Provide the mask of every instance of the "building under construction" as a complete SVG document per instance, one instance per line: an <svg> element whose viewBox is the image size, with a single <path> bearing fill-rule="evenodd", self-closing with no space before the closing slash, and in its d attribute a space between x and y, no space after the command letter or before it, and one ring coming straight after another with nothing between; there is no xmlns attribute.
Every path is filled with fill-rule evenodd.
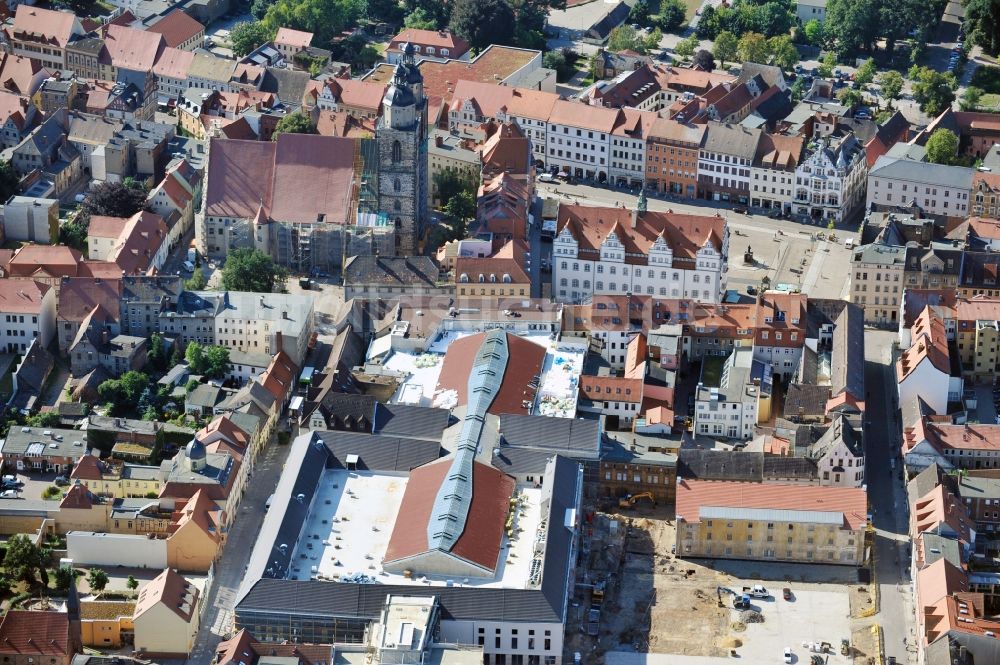
<svg viewBox="0 0 1000 665"><path fill-rule="evenodd" d="M337 270L350 255L395 254L395 226L378 207L378 166L375 140L282 133L275 142L211 139L203 203L195 228L199 252L211 258L221 259L232 249L251 246L267 253L278 263L297 273Z"/></svg>

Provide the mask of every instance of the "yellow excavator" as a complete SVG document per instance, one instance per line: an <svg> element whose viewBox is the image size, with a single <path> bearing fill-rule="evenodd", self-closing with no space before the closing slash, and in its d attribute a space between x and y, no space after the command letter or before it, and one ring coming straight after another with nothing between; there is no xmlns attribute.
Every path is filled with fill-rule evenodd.
<svg viewBox="0 0 1000 665"><path fill-rule="evenodd" d="M619 499L619 507L624 508L631 508L639 500L645 498L650 500L654 507L656 506L656 501L654 495L650 492L644 492L633 495L628 495Z"/></svg>

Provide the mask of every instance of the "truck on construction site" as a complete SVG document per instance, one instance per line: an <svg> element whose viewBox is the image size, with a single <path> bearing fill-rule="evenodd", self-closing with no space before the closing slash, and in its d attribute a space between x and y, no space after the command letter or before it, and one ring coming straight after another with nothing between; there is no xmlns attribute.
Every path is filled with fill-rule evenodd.
<svg viewBox="0 0 1000 665"><path fill-rule="evenodd" d="M745 610L751 608L750 602L750 598L749 594L744 593L742 594L735 594L733 602L733 607L738 610Z"/></svg>
<svg viewBox="0 0 1000 665"><path fill-rule="evenodd" d="M742 587L742 592L744 595L748 595L752 598L763 599L767 599L771 597L771 595L765 587L756 583L755 585Z"/></svg>
<svg viewBox="0 0 1000 665"><path fill-rule="evenodd" d="M596 607L600 607L603 602L606 584L606 580L602 580L595 583L591 591L591 606Z"/></svg>

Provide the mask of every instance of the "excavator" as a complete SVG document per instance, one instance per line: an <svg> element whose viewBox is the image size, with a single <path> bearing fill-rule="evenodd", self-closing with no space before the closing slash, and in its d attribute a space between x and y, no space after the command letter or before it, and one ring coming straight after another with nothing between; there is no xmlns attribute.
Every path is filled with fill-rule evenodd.
<svg viewBox="0 0 1000 665"><path fill-rule="evenodd" d="M650 492L644 492L633 495L627 495L619 499L619 507L624 508L631 508L639 500L645 498L650 500L654 507L656 506L656 501L654 495Z"/></svg>

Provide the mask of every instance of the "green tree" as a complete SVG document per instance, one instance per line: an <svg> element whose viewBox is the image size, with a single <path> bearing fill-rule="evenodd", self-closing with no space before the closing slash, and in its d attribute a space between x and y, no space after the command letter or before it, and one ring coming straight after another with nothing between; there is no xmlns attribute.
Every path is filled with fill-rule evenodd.
<svg viewBox="0 0 1000 665"><path fill-rule="evenodd" d="M59 243L77 249L86 255L89 224L86 223L87 220L85 215L79 215L72 221L67 222L59 228L58 239Z"/></svg>
<svg viewBox="0 0 1000 665"><path fill-rule="evenodd" d="M767 48L769 52L769 62L785 70L791 70L800 60L799 52L788 35L782 35L769 38L767 42Z"/></svg>
<svg viewBox="0 0 1000 665"><path fill-rule="evenodd" d="M955 133L948 129L941 128L934 131L925 143L926 154L928 161L938 164L943 164L947 165L956 163L958 155L959 143L959 138Z"/></svg>
<svg viewBox="0 0 1000 665"><path fill-rule="evenodd" d="M715 60L711 52L705 49L701 49L693 56L692 65L704 71L711 72L715 69L716 65Z"/></svg>
<svg viewBox="0 0 1000 665"><path fill-rule="evenodd" d="M149 339L147 357L148 362L157 370L162 371L167 368L167 359L165 343L159 332L153 332Z"/></svg>
<svg viewBox="0 0 1000 665"><path fill-rule="evenodd" d="M902 75L898 72L894 70L888 70L878 76L877 81L880 87L882 96L891 102L898 100L903 88L904 82Z"/></svg>
<svg viewBox="0 0 1000 665"><path fill-rule="evenodd" d="M319 45L326 46L347 27L355 24L365 9L363 3L352 0L278 0L268 8L262 22L273 34L280 26L314 33L314 42Z"/></svg>
<svg viewBox="0 0 1000 665"><path fill-rule="evenodd" d="M960 107L962 111L976 111L978 108L984 93L983 89L973 86L969 86L964 92L960 100Z"/></svg>
<svg viewBox="0 0 1000 665"><path fill-rule="evenodd" d="M878 0L829 0L824 25L827 35L836 45L837 53L846 54L854 53L861 48L871 51L880 31Z"/></svg>
<svg viewBox="0 0 1000 665"><path fill-rule="evenodd" d="M798 77L794 82L791 88L792 98L795 103L800 101L808 90L804 77Z"/></svg>
<svg viewBox="0 0 1000 665"><path fill-rule="evenodd" d="M185 348L179 339L174 342L170 361L172 365L179 365L185 360Z"/></svg>
<svg viewBox="0 0 1000 665"><path fill-rule="evenodd" d="M637 0L631 8L628 16L626 20L627 23L636 24L643 26L649 25L650 21L650 9L647 0Z"/></svg>
<svg viewBox="0 0 1000 665"><path fill-rule="evenodd" d="M752 32L748 32L739 39L737 52L740 60L745 63L748 62L766 64L768 60L768 45L767 40L763 34Z"/></svg>
<svg viewBox="0 0 1000 665"><path fill-rule="evenodd" d="M25 535L14 535L7 542L7 547L3 563L4 567L14 579L20 580L33 585L36 581L36 575L43 565L40 549Z"/></svg>
<svg viewBox="0 0 1000 665"><path fill-rule="evenodd" d="M279 135L283 133L314 134L318 133L309 115L301 111L297 111L283 117L276 123L274 131L272 135L272 140L276 140Z"/></svg>
<svg viewBox="0 0 1000 665"><path fill-rule="evenodd" d="M185 385L185 392L189 394L197 388L200 384L197 379L191 378Z"/></svg>
<svg viewBox="0 0 1000 665"><path fill-rule="evenodd" d="M1000 0L964 0L966 28L972 42L982 47L984 51L995 56L1000 52Z"/></svg>
<svg viewBox="0 0 1000 665"><path fill-rule="evenodd" d="M841 104L850 109L854 109L862 105L864 100L860 91L847 87L846 87L837 92L837 97Z"/></svg>
<svg viewBox="0 0 1000 665"><path fill-rule="evenodd" d="M199 375L203 375L206 370L205 347L198 342L192 341L187 346L185 353L185 358L192 373Z"/></svg>
<svg viewBox="0 0 1000 665"><path fill-rule="evenodd" d="M102 401L112 403L117 411L125 410L137 404L143 392L149 384L149 377L144 373L134 370L130 370L117 379L110 379L103 382L98 386L98 393Z"/></svg>
<svg viewBox="0 0 1000 665"><path fill-rule="evenodd" d="M690 58L695 52L699 48L700 40L696 34L692 34L687 38L678 43L674 50L676 54L684 58Z"/></svg>
<svg viewBox="0 0 1000 665"><path fill-rule="evenodd" d="M454 0L449 27L453 32L466 39L475 51L479 52L492 44L513 45L515 31L516 17L510 4L505 0Z"/></svg>
<svg viewBox="0 0 1000 665"><path fill-rule="evenodd" d="M55 583L57 589L64 592L69 590L75 579L75 572L72 567L63 565L55 570Z"/></svg>
<svg viewBox="0 0 1000 665"><path fill-rule="evenodd" d="M825 37L825 32L823 23L816 19L812 19L804 24L803 31L807 42L812 45L822 47Z"/></svg>
<svg viewBox="0 0 1000 665"><path fill-rule="evenodd" d="M612 30L609 35L606 48L611 52L618 52L628 50L633 50L642 53L646 53L645 44L637 31L630 24L622 24Z"/></svg>
<svg viewBox="0 0 1000 665"><path fill-rule="evenodd" d="M222 285L225 290L265 293L280 290L284 285L288 273L284 267L275 264L269 255L259 250L246 248L239 248L229 252L222 270Z"/></svg>
<svg viewBox="0 0 1000 665"><path fill-rule="evenodd" d="M724 69L727 61L731 61L736 57L738 50L738 39L734 34L728 31L721 31L716 38L713 47L713 54L720 64Z"/></svg>
<svg viewBox="0 0 1000 665"><path fill-rule="evenodd" d="M659 27L652 29L649 33L642 41L642 45L644 49L644 52L648 53L657 49L663 37L663 33Z"/></svg>
<svg viewBox="0 0 1000 665"><path fill-rule="evenodd" d="M107 574L103 569L97 568L91 568L88 573L87 578L87 583L91 591L95 592L99 595L106 587L109 582L109 578Z"/></svg>
<svg viewBox="0 0 1000 665"><path fill-rule="evenodd" d="M6 202L13 196L19 193L19 186L20 178L13 166L7 159L0 162L0 201Z"/></svg>
<svg viewBox="0 0 1000 665"><path fill-rule="evenodd" d="M216 345L205 347L204 352L205 369L204 374L212 378L221 378L230 369L230 352L228 348Z"/></svg>
<svg viewBox="0 0 1000 665"><path fill-rule="evenodd" d="M715 5L708 4L703 8L696 27L696 33L700 39L709 40L715 39L722 29Z"/></svg>
<svg viewBox="0 0 1000 665"><path fill-rule="evenodd" d="M147 209L147 193L141 185L133 182L115 182L103 181L92 188L87 194L81 206L81 210L89 217L94 216L130 217L139 211Z"/></svg>
<svg viewBox="0 0 1000 665"><path fill-rule="evenodd" d="M195 291L204 290L207 286L208 283L202 267L198 266L194 270L190 279L185 280L184 287L187 290Z"/></svg>
<svg viewBox="0 0 1000 665"><path fill-rule="evenodd" d="M384 22L394 24L398 24L403 17L405 11L401 4L396 0L367 0L365 9L367 18L373 22Z"/></svg>
<svg viewBox="0 0 1000 665"><path fill-rule="evenodd" d="M238 57L243 57L255 49L271 40L274 34L271 30L260 21L244 21L234 25L230 31L229 41L234 54Z"/></svg>
<svg viewBox="0 0 1000 665"><path fill-rule="evenodd" d="M446 170L437 174L434 179L438 195L443 204L461 192L470 192L474 198L478 185L477 178L467 173L452 169L453 170Z"/></svg>
<svg viewBox="0 0 1000 665"><path fill-rule="evenodd" d="M926 67L914 67L909 72L910 77L913 81L912 87L914 100L918 103L922 111L931 116L937 116L950 106L955 98L956 79L952 73L945 74Z"/></svg>
<svg viewBox="0 0 1000 665"><path fill-rule="evenodd" d="M133 575L129 575L126 581L126 586L129 591L134 595L139 585L138 581Z"/></svg>
<svg viewBox="0 0 1000 665"><path fill-rule="evenodd" d="M877 73L877 67L873 59L869 58L856 70L855 80L859 85L863 87L872 83Z"/></svg>
<svg viewBox="0 0 1000 665"><path fill-rule="evenodd" d="M404 26L408 28L428 30L438 30L437 20L432 16L422 7L417 7L404 18Z"/></svg>
<svg viewBox="0 0 1000 665"><path fill-rule="evenodd" d="M836 53L830 52L822 60L818 68L818 73L821 78L830 78L837 63Z"/></svg>
<svg viewBox="0 0 1000 665"><path fill-rule="evenodd" d="M654 18L655 24L665 32L672 32L677 30L686 23L686 7L682 0L661 0L660 5L660 13Z"/></svg>

